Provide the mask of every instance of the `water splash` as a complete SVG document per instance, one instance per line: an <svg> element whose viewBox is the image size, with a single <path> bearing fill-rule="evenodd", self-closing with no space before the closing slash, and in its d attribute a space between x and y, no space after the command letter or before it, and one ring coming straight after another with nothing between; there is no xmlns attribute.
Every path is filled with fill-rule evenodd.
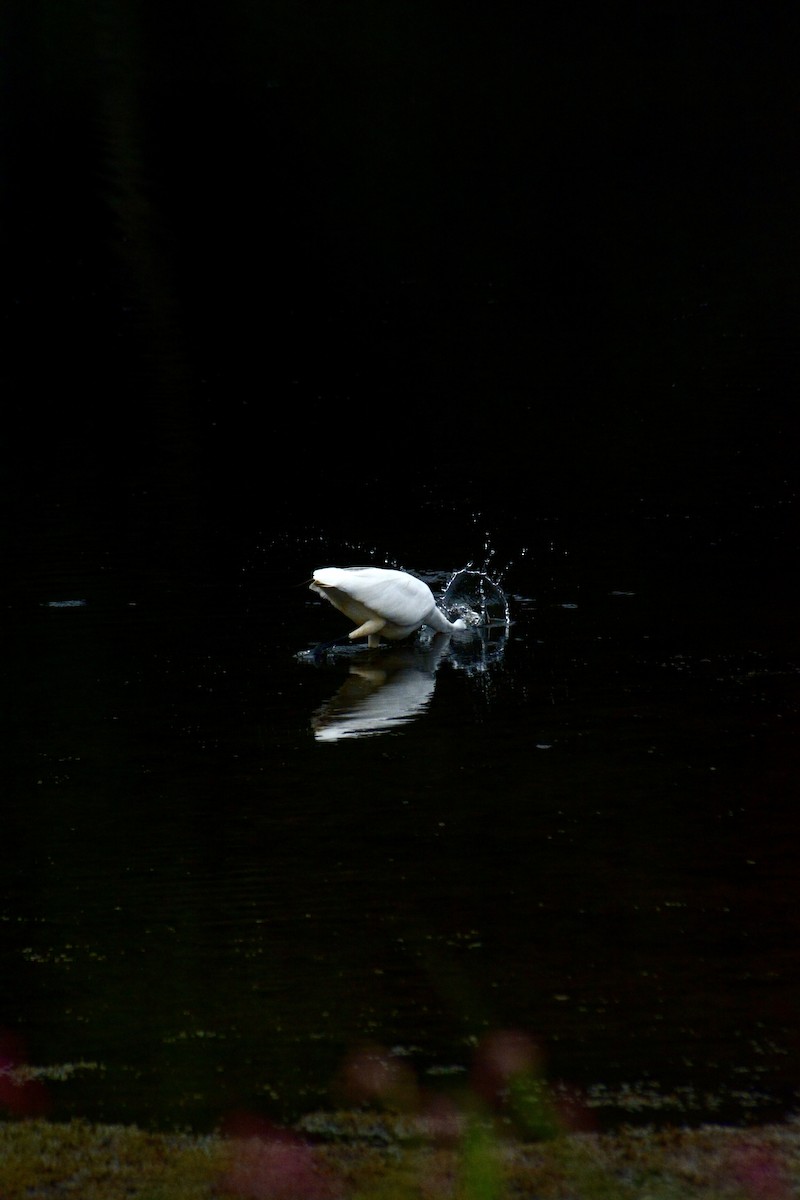
<svg viewBox="0 0 800 1200"><path fill-rule="evenodd" d="M462 617L467 618L469 623L468 614L474 613L478 615L481 626L508 626L510 622L510 612L508 600L500 584L485 572L467 567L455 571L450 578L444 590L441 601L442 606L451 618Z"/></svg>
<svg viewBox="0 0 800 1200"><path fill-rule="evenodd" d="M469 635L452 639L450 651L450 662L454 667L471 675L486 675L491 665L499 661L503 656L511 621L509 601L500 583L485 570L474 569L471 564L454 572L450 577L441 596L440 604L451 619L464 618L470 627Z"/></svg>

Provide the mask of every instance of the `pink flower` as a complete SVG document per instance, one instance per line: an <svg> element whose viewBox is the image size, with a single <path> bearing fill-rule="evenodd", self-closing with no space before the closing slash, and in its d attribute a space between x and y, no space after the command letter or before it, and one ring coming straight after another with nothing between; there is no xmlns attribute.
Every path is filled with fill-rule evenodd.
<svg viewBox="0 0 800 1200"><path fill-rule="evenodd" d="M793 1200L795 1194L789 1182L780 1159L773 1150L766 1146L752 1145L743 1147L736 1152L732 1166L734 1176L741 1187L743 1196L750 1200Z"/></svg>
<svg viewBox="0 0 800 1200"><path fill-rule="evenodd" d="M490 1033L483 1038L477 1047L471 1075L472 1090L485 1102L494 1105L504 1101L509 1087L513 1081L526 1077L531 1079L540 1075L541 1055L536 1042L525 1032L514 1030L498 1030Z"/></svg>
<svg viewBox="0 0 800 1200"><path fill-rule="evenodd" d="M336 1090L342 1092L346 1101L352 1103L376 1103L403 1111L413 1110L418 1104L418 1086L413 1072L407 1064L380 1045L366 1044L353 1051L344 1063Z"/></svg>
<svg viewBox="0 0 800 1200"><path fill-rule="evenodd" d="M229 1140L230 1164L220 1183L224 1189L245 1200L332 1200L334 1192L330 1181L321 1174L316 1163L313 1148L291 1132L250 1114L233 1115L225 1125Z"/></svg>
<svg viewBox="0 0 800 1200"><path fill-rule="evenodd" d="M23 1040L12 1031L0 1030L0 1107L15 1117L31 1118L45 1116L50 1106L49 1095L43 1083L25 1074L24 1067L26 1058Z"/></svg>

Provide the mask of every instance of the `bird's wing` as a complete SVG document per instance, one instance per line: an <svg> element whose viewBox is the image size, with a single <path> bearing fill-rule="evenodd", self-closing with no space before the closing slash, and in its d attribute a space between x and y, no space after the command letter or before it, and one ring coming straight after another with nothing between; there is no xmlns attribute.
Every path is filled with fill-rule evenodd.
<svg viewBox="0 0 800 1200"><path fill-rule="evenodd" d="M371 611L399 626L414 626L422 623L435 604L431 590L423 581L404 572L390 569L369 567L365 568L324 568L314 572L314 580L323 587L334 587L359 602Z"/></svg>

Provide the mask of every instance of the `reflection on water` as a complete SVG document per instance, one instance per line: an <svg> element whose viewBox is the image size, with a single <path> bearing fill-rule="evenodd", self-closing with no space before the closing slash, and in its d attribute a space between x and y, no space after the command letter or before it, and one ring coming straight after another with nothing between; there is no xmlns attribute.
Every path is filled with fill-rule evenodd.
<svg viewBox="0 0 800 1200"><path fill-rule="evenodd" d="M505 623L497 623L484 625L471 631L471 636L452 640L449 655L449 661L453 667L470 675L485 675L492 666L500 663L504 654L509 635L510 626Z"/></svg>
<svg viewBox="0 0 800 1200"><path fill-rule="evenodd" d="M349 675L334 696L317 710L311 721L317 741L334 741L347 738L368 736L390 731L421 715L428 706L434 691L436 671L448 647L449 637L438 633L427 649L414 647L403 650L373 651L349 667Z"/></svg>

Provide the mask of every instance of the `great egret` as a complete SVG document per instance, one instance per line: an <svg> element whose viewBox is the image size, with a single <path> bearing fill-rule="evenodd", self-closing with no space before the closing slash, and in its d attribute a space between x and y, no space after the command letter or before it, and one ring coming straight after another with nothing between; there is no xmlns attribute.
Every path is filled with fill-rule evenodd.
<svg viewBox="0 0 800 1200"><path fill-rule="evenodd" d="M432 591L424 581L403 571L378 567L348 568L327 567L314 571L310 589L325 598L357 625L349 634L349 640L367 637L369 648L378 647L381 636L392 641L405 638L425 624L437 632L449 634L469 628L470 624L478 623L480 619L475 613L451 622L437 606Z"/></svg>

